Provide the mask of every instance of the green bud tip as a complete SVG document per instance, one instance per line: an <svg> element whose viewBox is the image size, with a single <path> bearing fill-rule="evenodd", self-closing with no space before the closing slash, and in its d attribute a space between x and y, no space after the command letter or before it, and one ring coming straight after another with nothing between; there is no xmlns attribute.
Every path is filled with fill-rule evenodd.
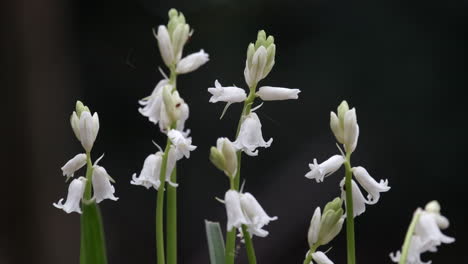
<svg viewBox="0 0 468 264"><path fill-rule="evenodd" d="M82 103L82 102L78 100L76 103L75 111L76 111L78 117L80 117L82 112L84 111L91 112L89 108Z"/></svg>
<svg viewBox="0 0 468 264"><path fill-rule="evenodd" d="M169 19L173 19L171 18L176 17L178 16L178 12L175 8L171 8L168 13Z"/></svg>
<svg viewBox="0 0 468 264"><path fill-rule="evenodd" d="M342 204L343 200L338 197L336 198L330 202L327 203L323 211L324 215L328 210L337 211L342 208Z"/></svg>

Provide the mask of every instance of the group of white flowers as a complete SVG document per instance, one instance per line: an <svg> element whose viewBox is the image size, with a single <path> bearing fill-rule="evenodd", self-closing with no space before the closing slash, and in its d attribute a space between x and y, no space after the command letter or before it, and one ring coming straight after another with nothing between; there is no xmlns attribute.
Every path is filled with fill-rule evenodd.
<svg viewBox="0 0 468 264"><path fill-rule="evenodd" d="M72 180L69 186L68 191L67 199L64 204L62 199L52 205L69 213L74 212L81 213L81 202L90 203L94 202L99 203L105 199L118 200L118 198L114 196L115 190L111 183L112 179L104 168L98 165L103 156L102 156L92 165L90 159L90 154L99 130L99 121L98 114L91 115L90 109L79 101L76 104L76 111L73 112L71 118L71 126L76 136L81 143L86 153L78 154L70 160L61 168L64 176L68 179L73 177L76 172L89 162L88 166L92 166L87 170L92 170L91 179L86 178L82 176ZM92 187L93 198L85 198L84 195L87 188ZM89 179L92 181L92 185L87 187Z"/></svg>
<svg viewBox="0 0 468 264"><path fill-rule="evenodd" d="M262 130L262 125L256 111L262 104L252 108L256 98L267 101L298 99L299 89L268 86L262 86L257 89L258 83L268 75L275 64L276 47L273 36L267 36L264 31L259 31L256 42L248 45L244 76L249 91L235 86L223 86L216 79L213 87L208 88L211 103L226 102L222 117L231 104L244 102L244 107L241 116L239 129L234 142L224 137L218 138L216 146L210 149L210 159L217 168L224 172L230 181L230 189L223 195L227 216L227 231L238 230L240 237L245 237L246 230L252 236L266 237L269 233L263 228L278 217L269 216L252 194L236 187L234 181L239 181L239 162L241 151L250 156L258 156L258 148L267 148L271 146L273 139L264 140ZM176 81L177 74L185 74L197 69L209 60L208 54L202 50L182 58L184 46L193 32L186 22L183 14L171 8L168 24L159 26L155 35L162 58L170 73L170 77L163 73L164 78L158 82L151 95L139 101L139 112L151 122L159 126L161 132L168 136L168 144L165 151L156 144L159 150L155 153L146 156L141 173L132 175L131 184L158 190L166 182L173 187L177 187L178 183L171 180L171 174L179 160L190 157L190 152L196 149L189 134L191 130L184 128L189 115L189 107L177 90ZM337 198L327 204L322 211L320 207L316 208L312 217L308 233L309 250L306 255L306 264L327 264L334 263L321 251L317 251L318 247L325 245L338 235L347 216L342 207L344 201L347 208L347 198L352 197L352 218L364 213L367 205L374 205L380 200L380 193L390 191L387 180L376 181L362 166L351 167L350 156L356 149L359 136L359 129L355 108L350 109L345 100L338 106L337 113L331 112L330 119L330 127L338 143L343 145L344 151L339 147L341 155L335 155L319 164L316 158L309 166L310 171L304 176L319 183L344 165L347 173L341 182L341 198ZM89 108L78 101L75 110L71 116L71 127L86 152L76 155L61 168L68 181L79 170L87 164L86 177L81 176L72 180L69 185L67 198L65 204L61 198L54 206L68 213L74 212L82 213L81 204L99 203L105 199L118 200L114 195L113 180L102 166L97 165L102 157L91 163L91 152L99 130L99 120L97 112L92 115ZM422 264L420 255L426 251L435 252L441 243L453 243L454 239L443 234L440 230L449 227L449 220L441 215L439 203L433 201L423 209L417 209L414 216L415 222L409 248L406 253L399 252L389 255L394 262L399 262L402 254L406 254L407 264ZM367 198L363 195L360 186L367 192ZM349 191L353 194L346 196ZM351 174L359 184L353 180Z"/></svg>

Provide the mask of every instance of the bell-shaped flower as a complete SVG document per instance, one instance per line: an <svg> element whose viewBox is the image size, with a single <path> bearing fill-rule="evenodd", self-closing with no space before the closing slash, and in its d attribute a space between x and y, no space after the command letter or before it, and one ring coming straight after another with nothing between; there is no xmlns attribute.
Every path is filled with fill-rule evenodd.
<svg viewBox="0 0 468 264"><path fill-rule="evenodd" d="M225 102L229 104L234 103L241 102L245 101L247 95L244 89L233 86L225 87L221 86L217 79L215 82L215 87L212 87L208 88L208 93L209 91L212 95L208 102L215 103L220 101Z"/></svg>
<svg viewBox="0 0 468 264"><path fill-rule="evenodd" d="M258 117L257 114L253 112L246 116L242 123L237 139L233 143L236 148L243 151L248 155L253 156L258 156L258 150L255 150L259 147L264 147L266 148L270 146L274 138L270 138L267 142L263 138L261 128L262 126Z"/></svg>
<svg viewBox="0 0 468 264"><path fill-rule="evenodd" d="M247 56L246 63L244 71L244 76L249 88L256 84L268 75L275 63L275 58L276 48L273 36L269 36L267 37L265 32L266 31L262 30L258 32L257 39L255 44L250 43L247 50Z"/></svg>
<svg viewBox="0 0 468 264"><path fill-rule="evenodd" d="M167 79L162 79L164 80L159 81L155 88L150 96L143 99L138 102L143 107L138 109L141 114L146 117L152 122L156 125L161 119L161 113L163 106L163 101L162 94L164 85L165 87L169 83Z"/></svg>
<svg viewBox="0 0 468 264"><path fill-rule="evenodd" d="M68 178L73 177L75 172L81 168L85 165L87 161L87 157L85 153L80 153L82 154L78 154L67 162L61 169L63 173L63 175L67 177Z"/></svg>
<svg viewBox="0 0 468 264"><path fill-rule="evenodd" d="M365 212L367 200L364 197L358 186L353 179L352 181L351 179L352 185L352 190L353 210L353 217L359 216L361 214ZM345 187L345 179L343 178L344 179L340 182L341 192L342 199L345 200L345 205L346 203L346 191L344 187Z"/></svg>
<svg viewBox="0 0 468 264"><path fill-rule="evenodd" d="M339 155L335 155L320 164L318 164L317 159L312 160L314 162L309 164L310 171L304 176L308 178L317 180L315 181L317 182L323 182L324 178L332 174L338 170L341 167L345 160L343 156Z"/></svg>
<svg viewBox="0 0 468 264"><path fill-rule="evenodd" d="M241 207L240 196L238 192L234 190L228 190L225 195L225 200L224 198L226 208L227 216L227 231L231 231L234 228L240 228L243 224L246 225L249 223L245 216L243 211Z"/></svg>
<svg viewBox="0 0 468 264"><path fill-rule="evenodd" d="M237 163L238 165L237 159L236 150L232 142L227 138L218 138L217 142L217 146L210 149L210 159L215 166L219 169L223 171L229 177L235 177L237 170Z"/></svg>
<svg viewBox="0 0 468 264"><path fill-rule="evenodd" d="M312 257L315 262L319 264L335 264L325 255L326 254L320 251L318 251L313 253L312 252Z"/></svg>
<svg viewBox="0 0 468 264"><path fill-rule="evenodd" d="M441 231L436 219L436 214L423 211L420 216L415 228L415 234L421 237L424 242L426 240L431 241L432 249L431 251L437 251L436 247L443 243L447 244L452 243L456 240L454 238L444 235Z"/></svg>
<svg viewBox="0 0 468 264"><path fill-rule="evenodd" d="M262 237L269 235L267 231L263 229L262 230L263 226L268 225L270 221L278 220L277 216L273 217L268 216L264 210L255 198L254 196L249 193L240 194L240 200L241 206L245 215L248 220L247 226L250 234Z"/></svg>
<svg viewBox="0 0 468 264"><path fill-rule="evenodd" d="M86 185L86 178L82 177L77 178L79 179L75 179L69 184L67 199L64 205L63 202L63 198L58 201L58 203L53 203L53 205L57 208L62 209L67 213L76 212L80 214L82 213L80 206L81 201L83 197Z"/></svg>
<svg viewBox="0 0 468 264"><path fill-rule="evenodd" d="M159 153L149 155L145 160L141 171L138 177L136 177L136 173L133 174L131 184L136 185L140 185L146 187L148 190L151 186L158 191L160 184L160 180L159 178L162 159L162 152L157 152Z"/></svg>
<svg viewBox="0 0 468 264"><path fill-rule="evenodd" d="M431 247L428 242L429 241L423 241L419 236L415 235L411 236L411 241L409 246L408 253L406 260L406 264L430 264L431 262L432 261L425 262L421 260L421 254L428 251ZM390 253L390 257L393 262L398 263L400 262L401 255L401 251L397 251L396 253Z"/></svg>
<svg viewBox="0 0 468 264"><path fill-rule="evenodd" d="M116 201L119 199L114 196L115 190L114 186L112 186L110 182L111 178L105 169L101 166L95 164L93 167L92 183L93 187L93 199L98 203L105 199L108 199Z"/></svg>
<svg viewBox="0 0 468 264"><path fill-rule="evenodd" d="M352 171L356 179L359 183L368 193L367 198L368 199L367 204L373 204L377 203L380 197L380 192L386 192L391 189L388 185L388 180L380 180L380 182L375 181L369 174L365 168L360 166L358 167L353 167Z"/></svg>
<svg viewBox="0 0 468 264"><path fill-rule="evenodd" d="M172 143L175 147L176 156L178 160L184 156L187 158L191 157L190 156L190 152L196 149L197 147L193 145L192 146L192 141L191 137L185 137L182 132L179 131L174 129L172 129L168 132L168 136Z"/></svg>
<svg viewBox="0 0 468 264"><path fill-rule="evenodd" d="M281 100L298 99L298 95L301 91L298 89L293 89L278 87L264 86L259 88L259 91L255 94L258 96L263 100L266 101Z"/></svg>
<svg viewBox="0 0 468 264"><path fill-rule="evenodd" d="M183 58L177 63L176 72L179 74L183 74L191 72L197 69L204 64L209 61L209 55L203 51L203 49L199 51L199 52L191 54Z"/></svg>
<svg viewBox="0 0 468 264"><path fill-rule="evenodd" d="M169 33L165 25L160 25L158 28L157 34L155 34L155 36L158 42L158 46L163 60L167 67L171 67L173 65L174 61L174 51Z"/></svg>
<svg viewBox="0 0 468 264"><path fill-rule="evenodd" d="M343 101L338 108L337 114L331 111L330 118L330 126L338 142L345 145L345 150L348 152L353 152L355 149L357 144L359 133L359 127L357 123L356 113L354 108L350 110L348 105L346 101Z"/></svg>

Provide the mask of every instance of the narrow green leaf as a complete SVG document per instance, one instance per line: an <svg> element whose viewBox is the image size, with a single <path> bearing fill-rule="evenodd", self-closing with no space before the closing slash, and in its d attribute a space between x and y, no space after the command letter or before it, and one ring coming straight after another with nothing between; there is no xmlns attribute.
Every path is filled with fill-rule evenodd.
<svg viewBox="0 0 468 264"><path fill-rule="evenodd" d="M207 238L211 264L225 264L225 250L224 239L221 230L219 222L213 222L206 220L205 221Z"/></svg>
<svg viewBox="0 0 468 264"><path fill-rule="evenodd" d="M83 203L82 206L81 225L80 264L107 264L106 248L105 243L104 234L100 211L98 205L94 202L90 204Z"/></svg>

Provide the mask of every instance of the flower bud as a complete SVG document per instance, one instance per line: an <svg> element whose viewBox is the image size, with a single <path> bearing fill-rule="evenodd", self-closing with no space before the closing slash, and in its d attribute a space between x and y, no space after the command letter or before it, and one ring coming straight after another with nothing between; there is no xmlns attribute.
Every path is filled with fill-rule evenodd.
<svg viewBox="0 0 468 264"><path fill-rule="evenodd" d="M203 49L199 51L199 52L191 54L185 57L181 60L179 62L177 65L176 72L180 74L183 74L191 72L197 69L204 64L209 60L209 55L203 51Z"/></svg>
<svg viewBox="0 0 468 264"><path fill-rule="evenodd" d="M314 212L313 216L311 220L310 225L308 232L308 239L309 247L312 247L317 243L319 234L320 232L321 212L320 207L317 207Z"/></svg>
<svg viewBox="0 0 468 264"><path fill-rule="evenodd" d="M320 245L326 245L341 231L344 220L342 217L343 215L343 209L341 208L342 202L340 198L336 198L331 202L330 202L325 206L323 214L321 219L320 226L320 230L317 243Z"/></svg>
<svg viewBox="0 0 468 264"><path fill-rule="evenodd" d="M90 152L92 148L98 132L99 130L99 120L98 115L96 112L91 117L90 109L81 102L77 101L75 110L72 114L70 120L71 126L76 136L86 151Z"/></svg>
<svg viewBox="0 0 468 264"><path fill-rule="evenodd" d="M331 111L330 118L330 125L331 129L335 136L338 142L345 145L345 150L348 152L353 152L355 149L357 144L359 133L359 127L357 123L356 113L355 108L350 110L347 102L343 101L338 108L337 111L338 115Z"/></svg>
<svg viewBox="0 0 468 264"><path fill-rule="evenodd" d="M298 99L298 95L301 91L298 89L293 89L278 87L264 86L259 89L260 90L256 93L262 100L266 101L279 100Z"/></svg>
<svg viewBox="0 0 468 264"><path fill-rule="evenodd" d="M247 51L247 55L246 64L244 72L244 76L247 84L251 87L256 84L261 80L266 77L271 70L275 62L276 47L274 43L274 39L271 35L267 38L264 30L258 31L257 39L254 46L253 42L249 44Z"/></svg>
<svg viewBox="0 0 468 264"><path fill-rule="evenodd" d="M175 97L180 97L178 96L178 92L176 90L173 94L172 91L172 86L168 85L166 85L163 89L163 98L164 106L167 117L169 117L169 126L174 122L178 120L178 118L176 110L176 106ZM177 93L177 95L175 96L173 95Z"/></svg>

